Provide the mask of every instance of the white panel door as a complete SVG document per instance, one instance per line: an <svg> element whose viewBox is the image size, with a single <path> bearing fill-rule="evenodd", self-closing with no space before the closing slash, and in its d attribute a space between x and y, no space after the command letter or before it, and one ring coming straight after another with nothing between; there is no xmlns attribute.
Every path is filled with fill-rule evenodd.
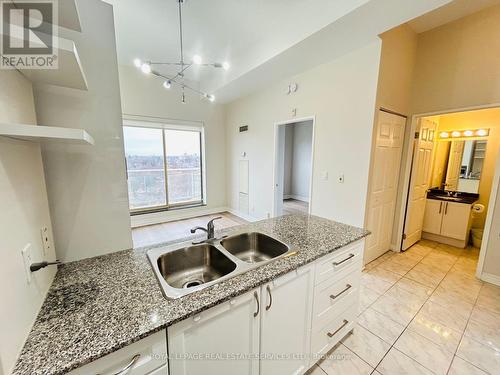
<svg viewBox="0 0 500 375"><path fill-rule="evenodd" d="M428 199L426 203L424 219L423 226L423 232L425 232L440 235L441 231L441 227L444 209L445 202L437 200Z"/></svg>
<svg viewBox="0 0 500 375"><path fill-rule="evenodd" d="M450 153L447 170L446 177L445 186L446 190L457 191L458 187L460 173L465 141L453 141L450 148Z"/></svg>
<svg viewBox="0 0 500 375"><path fill-rule="evenodd" d="M429 186L436 128L436 123L424 118L419 120L419 130L418 137L414 143L414 150L409 192L405 222L403 244L402 249L405 250L421 239L422 229L426 203L426 194Z"/></svg>
<svg viewBox="0 0 500 375"><path fill-rule="evenodd" d="M261 308L259 290L257 289L178 323L168 328L168 342L170 375L205 375L209 374L226 375L240 374L245 375L257 375L259 370L259 363L258 359L259 347L260 312Z"/></svg>
<svg viewBox="0 0 500 375"><path fill-rule="evenodd" d="M261 338L260 351L262 359L260 363L260 375L286 375L303 373L309 366L308 354L310 353L310 337L312 310L313 267L307 267L290 273L266 285L261 288L262 303Z"/></svg>
<svg viewBox="0 0 500 375"><path fill-rule="evenodd" d="M471 205L461 203L447 202L444 208L442 225L441 228L441 235L443 236L452 238L464 241L467 237L468 227L470 218L471 210Z"/></svg>
<svg viewBox="0 0 500 375"><path fill-rule="evenodd" d="M376 133L376 141L369 196L369 205L367 227L372 233L368 238L365 254L365 264L378 257L390 249L396 202L398 182L399 178L406 119L404 117L388 113L383 111L379 111Z"/></svg>

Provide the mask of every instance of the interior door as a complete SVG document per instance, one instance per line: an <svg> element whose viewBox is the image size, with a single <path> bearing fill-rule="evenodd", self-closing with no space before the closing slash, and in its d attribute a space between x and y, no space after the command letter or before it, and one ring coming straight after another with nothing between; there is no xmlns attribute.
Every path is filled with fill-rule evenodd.
<svg viewBox="0 0 500 375"><path fill-rule="evenodd" d="M425 232L439 235L441 232L441 227L444 209L445 202L437 200L428 199L426 203L424 219L423 226L423 231Z"/></svg>
<svg viewBox="0 0 500 375"><path fill-rule="evenodd" d="M429 185L436 129L437 125L432 121L425 118L419 119L418 136L414 141L414 148L411 177L410 178L410 188L408 198L402 246L402 250L405 250L421 239L426 202L426 193Z"/></svg>
<svg viewBox="0 0 500 375"><path fill-rule="evenodd" d="M261 288L262 306L260 353L262 358L260 364L260 375L281 375L300 374L305 372L309 364L311 319L313 267L307 267L294 272L290 273L266 285Z"/></svg>
<svg viewBox="0 0 500 375"><path fill-rule="evenodd" d="M368 238L365 254L365 264L378 257L390 249L395 210L403 144L405 129L406 118L379 110L376 132L376 141L369 196L369 204L367 227L372 233Z"/></svg>
<svg viewBox="0 0 500 375"><path fill-rule="evenodd" d="M283 213L283 207L284 185L284 174L285 152L285 131L286 127L283 125L279 125L276 130L275 157L274 184L274 217L281 216Z"/></svg>
<svg viewBox="0 0 500 375"><path fill-rule="evenodd" d="M208 374L227 375L241 374L246 375L258 375L259 367L259 334L262 305L260 301L259 288L225 303L205 311L193 317L182 321L168 328L168 344L170 375L204 375Z"/></svg>
<svg viewBox="0 0 500 375"><path fill-rule="evenodd" d="M446 190L458 191L458 186L461 168L464 147L465 141L453 141L451 145L448 165L446 177Z"/></svg>

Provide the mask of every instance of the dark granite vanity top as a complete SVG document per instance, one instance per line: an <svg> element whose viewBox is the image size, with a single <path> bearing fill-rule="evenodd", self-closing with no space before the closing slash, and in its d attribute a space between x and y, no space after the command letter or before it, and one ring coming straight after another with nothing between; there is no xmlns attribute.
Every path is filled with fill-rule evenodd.
<svg viewBox="0 0 500 375"><path fill-rule="evenodd" d="M479 194L470 193L464 192L455 192L450 196L447 191L442 190L438 189L430 189L427 194L427 199L439 200L444 201L460 203L467 204L474 204L479 198Z"/></svg>
<svg viewBox="0 0 500 375"><path fill-rule="evenodd" d="M167 300L163 295L146 255L147 248L128 250L66 264L60 267L39 314L23 348L13 374L61 374L84 365L202 311L230 299L362 238L368 235L368 231L317 217L302 215L289 215L219 231L218 236L236 230L259 231L270 235L296 248L299 252L296 256L280 259L210 287L175 300Z"/></svg>

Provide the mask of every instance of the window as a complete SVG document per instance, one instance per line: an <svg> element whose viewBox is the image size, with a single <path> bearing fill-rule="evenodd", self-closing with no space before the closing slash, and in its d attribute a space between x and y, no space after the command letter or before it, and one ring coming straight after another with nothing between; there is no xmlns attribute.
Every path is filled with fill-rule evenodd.
<svg viewBox="0 0 500 375"><path fill-rule="evenodd" d="M124 138L130 207L131 213L140 213L190 205L202 204L204 199L203 194L202 140L202 128L185 130L178 127L156 124L148 126L129 126L125 124L124 129Z"/></svg>

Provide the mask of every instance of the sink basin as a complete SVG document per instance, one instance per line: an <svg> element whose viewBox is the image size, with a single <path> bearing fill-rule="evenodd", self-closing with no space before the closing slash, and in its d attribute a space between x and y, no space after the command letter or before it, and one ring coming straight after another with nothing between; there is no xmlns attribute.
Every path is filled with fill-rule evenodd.
<svg viewBox="0 0 500 375"><path fill-rule="evenodd" d="M262 233L254 232L252 233L244 233L227 238L221 241L221 246L234 256L243 261L249 263L258 263L272 259L286 253L290 248L283 243Z"/></svg>
<svg viewBox="0 0 500 375"><path fill-rule="evenodd" d="M188 289L202 285L218 279L230 273L236 269L236 264L214 246L209 244L202 244L182 248L162 254L157 259L158 271L169 286L180 289Z"/></svg>

